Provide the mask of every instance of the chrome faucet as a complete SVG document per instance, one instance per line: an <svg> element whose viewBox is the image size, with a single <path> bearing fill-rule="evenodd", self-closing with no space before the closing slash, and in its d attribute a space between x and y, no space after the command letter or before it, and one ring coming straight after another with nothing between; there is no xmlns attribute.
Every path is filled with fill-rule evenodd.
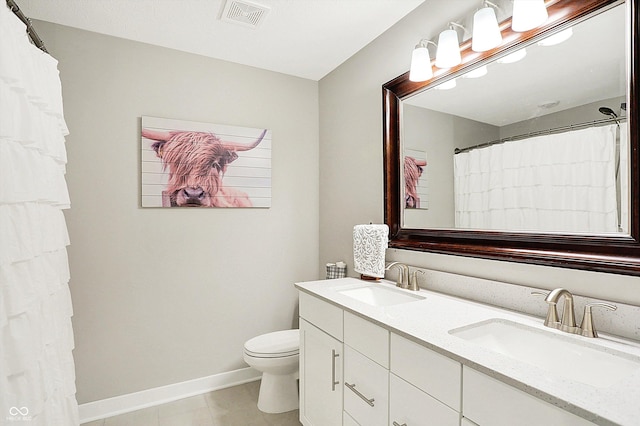
<svg viewBox="0 0 640 426"><path fill-rule="evenodd" d="M385 270L389 270L393 267L398 267L398 274L396 282L396 286L405 289L409 287L409 270L408 266L399 262L392 262L385 267Z"/></svg>
<svg viewBox="0 0 640 426"><path fill-rule="evenodd" d="M594 326L591 311L591 307L602 307L609 310L616 310L617 306L607 303L595 303L587 304L584 309L584 314L581 326L576 325L573 299L573 295L567 290L563 288L557 288L548 293L537 291L532 291L531 294L545 296L545 302L549 304L546 318L544 324L546 326L570 333L575 334L580 334L586 337L590 337L594 338L598 336ZM556 306L561 296L564 300L562 316L559 321Z"/></svg>

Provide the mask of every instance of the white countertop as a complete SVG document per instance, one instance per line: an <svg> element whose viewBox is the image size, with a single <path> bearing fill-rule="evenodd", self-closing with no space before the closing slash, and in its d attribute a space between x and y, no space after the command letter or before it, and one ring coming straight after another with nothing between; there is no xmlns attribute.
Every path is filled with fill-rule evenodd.
<svg viewBox="0 0 640 426"><path fill-rule="evenodd" d="M450 330L492 319L503 319L557 334L564 339L574 339L587 345L596 345L606 351L616 351L640 358L640 346L638 342L602 335L596 340L566 333L543 326L542 319L426 290L418 292L426 299L384 307L373 306L342 294L338 290L358 284L387 286L396 290L395 284L385 280L375 283L352 278L295 283L296 288L360 316L366 318L391 331L410 339L476 370L597 424L635 426L640 425L640 368L631 375L607 387L595 387L555 375L535 366L496 352L450 334Z"/></svg>

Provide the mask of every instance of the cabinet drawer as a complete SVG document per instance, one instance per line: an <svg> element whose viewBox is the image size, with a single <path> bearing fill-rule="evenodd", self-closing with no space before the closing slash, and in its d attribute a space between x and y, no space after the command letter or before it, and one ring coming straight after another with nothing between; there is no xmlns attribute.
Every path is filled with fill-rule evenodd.
<svg viewBox="0 0 640 426"><path fill-rule="evenodd" d="M329 303L303 292L299 292L299 315L306 320L338 340L343 341L343 310Z"/></svg>
<svg viewBox="0 0 640 426"><path fill-rule="evenodd" d="M410 383L457 411L461 412L461 382L462 368L461 364L398 335L391 333L390 367L391 372Z"/></svg>
<svg viewBox="0 0 640 426"><path fill-rule="evenodd" d="M460 422L460 414L446 405L438 401L419 389L391 373L390 378L390 425L429 426L458 426Z"/></svg>
<svg viewBox="0 0 640 426"><path fill-rule="evenodd" d="M343 391L344 409L358 424L369 426L386 426L388 419L388 393L389 377L388 370L348 346L344 345L344 387Z"/></svg>
<svg viewBox="0 0 640 426"><path fill-rule="evenodd" d="M522 426L557 425L570 426L592 426L592 423L550 404L492 378L467 367L463 368L463 416L482 426L511 426L515 425Z"/></svg>
<svg viewBox="0 0 640 426"><path fill-rule="evenodd" d="M348 312L344 312L344 342L369 358L386 368L389 368L389 331L377 325Z"/></svg>
<svg viewBox="0 0 640 426"><path fill-rule="evenodd" d="M343 421L342 426L360 426L348 413L344 412L343 413Z"/></svg>

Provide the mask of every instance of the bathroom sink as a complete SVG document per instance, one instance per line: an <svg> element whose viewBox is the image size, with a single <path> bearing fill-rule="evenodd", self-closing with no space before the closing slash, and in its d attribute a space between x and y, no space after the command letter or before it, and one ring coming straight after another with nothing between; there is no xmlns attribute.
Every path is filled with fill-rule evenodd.
<svg viewBox="0 0 640 426"><path fill-rule="evenodd" d="M365 286L361 286L337 290L338 293L368 304L374 306L388 306L412 302L425 299L425 297L420 295L377 285L369 285Z"/></svg>
<svg viewBox="0 0 640 426"><path fill-rule="evenodd" d="M493 319L448 331L450 334L504 355L543 369L554 375L597 387L607 387L627 377L640 369L640 358L597 345L581 337L565 336L502 319Z"/></svg>

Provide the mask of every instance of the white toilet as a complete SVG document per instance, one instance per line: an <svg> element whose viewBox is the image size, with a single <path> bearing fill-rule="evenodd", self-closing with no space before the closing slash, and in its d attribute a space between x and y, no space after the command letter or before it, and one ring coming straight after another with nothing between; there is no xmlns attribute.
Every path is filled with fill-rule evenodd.
<svg viewBox="0 0 640 426"><path fill-rule="evenodd" d="M268 413L280 413L298 409L299 405L298 388L297 384L299 364L299 329L272 332L258 336L247 341L244 345L244 361L255 369L263 373L258 402L258 408L262 411Z"/></svg>

